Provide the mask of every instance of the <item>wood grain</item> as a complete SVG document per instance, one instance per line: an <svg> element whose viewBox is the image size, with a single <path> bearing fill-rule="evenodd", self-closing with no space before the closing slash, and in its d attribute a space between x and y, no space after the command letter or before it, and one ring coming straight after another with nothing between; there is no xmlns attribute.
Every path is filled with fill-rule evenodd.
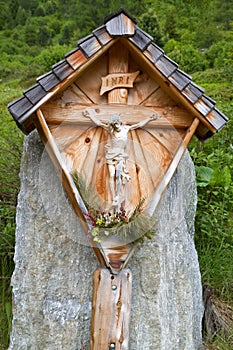
<svg viewBox="0 0 233 350"><path fill-rule="evenodd" d="M92 103L91 99L74 83L62 93L61 94L56 100L59 103L66 103L66 104L70 103L74 103L85 104Z"/></svg>
<svg viewBox="0 0 233 350"><path fill-rule="evenodd" d="M109 73L128 73L128 51L119 41L118 43L111 47L109 51ZM108 103L127 103L128 95L128 90L125 88L117 88L107 93L109 94L108 95Z"/></svg>
<svg viewBox="0 0 233 350"><path fill-rule="evenodd" d="M84 54L83 54L81 50L78 50L76 51L70 55L66 57L66 61L76 70L77 69L83 64L87 61L87 59Z"/></svg>
<svg viewBox="0 0 233 350"><path fill-rule="evenodd" d="M135 81L134 84L134 88L128 90L128 104L131 105L138 105L142 104L145 100L159 89L159 86L156 81L152 80L149 76L141 70L139 66L137 69L141 71L141 73ZM157 105L155 100L153 105Z"/></svg>
<svg viewBox="0 0 233 350"><path fill-rule="evenodd" d="M158 185L155 192L153 197L148 207L147 206L147 211L148 215L153 215L154 212L162 196L162 195L170 181L188 145L197 128L199 124L199 119L195 118L192 123L190 127L186 132L186 133L183 139L180 143L180 145L175 155L167 169L161 181Z"/></svg>
<svg viewBox="0 0 233 350"><path fill-rule="evenodd" d="M132 213L141 200L145 199L144 207L152 214L173 174L186 147L198 124L191 110L180 105L174 88L169 86L159 72L136 48L122 40L113 40L107 51L98 56L83 69L85 65L82 55L76 53L77 59L81 61L80 72L64 85L57 96L44 104L39 115L41 135L49 145L51 157L59 172L61 161L63 175L62 182L74 207L79 205L75 198L70 178L70 174L75 171L81 174L87 185L93 185L101 206L103 202L107 209L111 207L112 201L109 183L109 171L106 159L105 146L111 138L107 131L100 127L96 127L89 119L84 117L83 112L87 109L93 109L98 120L107 123L114 114L119 114L123 123L130 125L138 123L155 113L160 117L156 120L152 121L143 128L130 131L128 135L127 156L127 165L131 179L123 187L123 197L128 216ZM98 246L99 252L95 252L101 265L109 267L113 273L118 273L125 264L133 250L130 238L126 241L109 237ZM119 76L130 73L141 71L130 88L114 85L113 90L104 92L100 97L100 90L103 77ZM80 208L76 210L79 216Z"/></svg>
<svg viewBox="0 0 233 350"><path fill-rule="evenodd" d="M98 104L107 103L107 97L104 93L101 97L100 92L102 81L102 77L108 74L108 55L106 54L107 55L103 55L100 59L96 60L94 65L92 65L85 70L86 71L76 79L75 84L89 100L93 103Z"/></svg>
<svg viewBox="0 0 233 350"><path fill-rule="evenodd" d="M120 104L115 105L113 104L105 104L101 105L97 104L89 104L85 103L81 104L75 103L62 103L50 102L43 106L42 110L49 125L56 124L76 124L89 126L90 124L88 119L83 117L82 112L87 108L94 109L101 121L108 122L110 118L113 114L119 114L123 122L130 124L138 123L139 121L148 117L154 113L158 114L160 118L148 124L147 128L157 127L172 128L187 128L192 124L193 116L188 111L180 107L176 106L166 108L166 107L153 106L149 107L124 105Z"/></svg>
<svg viewBox="0 0 233 350"><path fill-rule="evenodd" d="M112 37L121 35L126 36L132 36L135 32L135 23L127 16L123 13L120 14L120 15L108 21L106 25L106 28L108 32Z"/></svg>
<svg viewBox="0 0 233 350"><path fill-rule="evenodd" d="M110 344L115 344L115 350L129 350L129 336L130 312L132 280L131 271L128 269L121 270L117 275L112 275L108 269L97 269L94 274L94 284L93 291L92 312L91 341L91 350L110 350Z"/></svg>

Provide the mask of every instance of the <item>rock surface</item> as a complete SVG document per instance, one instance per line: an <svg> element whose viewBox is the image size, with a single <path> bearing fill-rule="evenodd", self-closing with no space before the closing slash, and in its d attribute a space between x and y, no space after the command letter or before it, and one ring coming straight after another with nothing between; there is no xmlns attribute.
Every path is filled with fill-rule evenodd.
<svg viewBox="0 0 233 350"><path fill-rule="evenodd" d="M76 219L63 192L58 178L35 131L25 141L21 170L21 189L18 200L15 257L15 269L12 279L14 306L13 325L9 350L89 350L91 314L92 284L93 273L98 266L97 261L91 249L87 245L80 223ZM196 202L196 191L194 167L187 151L181 161L154 215L158 218L157 227L157 235L150 241L145 242L140 246L131 259L128 266L131 270L133 278L130 345L130 350L197 350L201 345L201 323L203 311L201 280L197 256L193 239Z"/></svg>

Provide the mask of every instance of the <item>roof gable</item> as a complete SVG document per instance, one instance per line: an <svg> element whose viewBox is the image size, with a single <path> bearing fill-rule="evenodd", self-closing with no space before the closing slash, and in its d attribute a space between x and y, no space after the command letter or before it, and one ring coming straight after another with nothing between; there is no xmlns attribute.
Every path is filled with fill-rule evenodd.
<svg viewBox="0 0 233 350"><path fill-rule="evenodd" d="M21 98L9 103L8 108L20 128L27 134L35 128L32 119L34 112L42 105L72 82L78 74L82 71L98 57L100 56L119 39L125 42L135 55L141 55L150 67L151 71L160 76L161 83L175 94L178 99L200 119L201 123L197 130L197 136L203 140L209 137L215 132L220 130L228 120L226 116L217 109L213 100L204 94L204 89L193 82L191 76L180 70L178 64L167 57L162 49L155 44L152 37L137 26L136 21L123 10L120 11L106 18L105 23L100 27L94 30L92 34L79 40L76 48L65 55L63 60L53 65L51 71L37 78L37 83L26 91Z"/></svg>

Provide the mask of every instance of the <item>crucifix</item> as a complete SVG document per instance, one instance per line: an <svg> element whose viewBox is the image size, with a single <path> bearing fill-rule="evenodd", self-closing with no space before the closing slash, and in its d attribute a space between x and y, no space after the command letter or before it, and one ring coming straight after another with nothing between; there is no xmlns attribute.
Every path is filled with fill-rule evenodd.
<svg viewBox="0 0 233 350"><path fill-rule="evenodd" d="M110 135L110 142L105 145L106 151L106 162L108 166L109 174L110 178L109 181L112 203L111 208L119 211L121 203L124 198L119 197L126 182L130 181L130 175L127 166L127 160L128 156L126 148L127 148L128 134L129 130L134 130L138 128L141 128L151 121L155 120L159 117L154 114L145 119L138 123L131 125L126 125L121 121L120 117L117 113L110 119L108 123L104 123L95 117L95 113L93 111L89 112L87 109L83 114L83 115L88 118L97 126L99 126L108 131Z"/></svg>

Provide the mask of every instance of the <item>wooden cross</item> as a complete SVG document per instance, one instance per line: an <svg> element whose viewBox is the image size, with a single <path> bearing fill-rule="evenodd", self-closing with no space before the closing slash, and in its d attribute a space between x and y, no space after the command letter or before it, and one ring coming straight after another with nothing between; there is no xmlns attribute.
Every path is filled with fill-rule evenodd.
<svg viewBox="0 0 233 350"><path fill-rule="evenodd" d="M93 310L92 315L91 340L91 350L129 350L129 345L130 308L131 302L131 297L132 275L130 269L121 268L119 272L114 274L107 268L99 268L94 274L93 299L92 305ZM128 52L122 44L111 47L109 54L109 74L117 74L118 78L118 82L122 83L123 77L121 81L122 74L128 73ZM124 87L118 87L108 92L108 103L113 104L127 104L128 90ZM126 252L126 262L131 250L128 245L124 246L115 247L114 252L114 260L119 262L122 258L122 252ZM137 72L136 77L139 72Z"/></svg>

